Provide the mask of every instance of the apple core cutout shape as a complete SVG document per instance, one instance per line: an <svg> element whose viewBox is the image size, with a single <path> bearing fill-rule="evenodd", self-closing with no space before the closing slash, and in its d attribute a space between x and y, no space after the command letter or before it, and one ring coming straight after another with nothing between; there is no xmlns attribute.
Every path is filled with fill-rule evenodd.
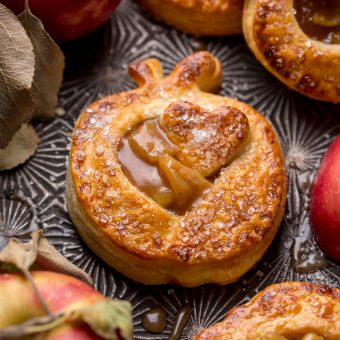
<svg viewBox="0 0 340 340"><path fill-rule="evenodd" d="M197 105L186 102L177 101L169 105L159 119L147 120L123 138L118 154L118 158L125 174L131 182L161 205L180 215L191 209L201 202L211 185L205 178L214 174L223 166L228 164L244 144L248 136L249 124L246 116L241 111L228 107L220 107L211 112L204 110Z"/></svg>
<svg viewBox="0 0 340 340"><path fill-rule="evenodd" d="M256 57L264 67L288 87L314 99L336 103L340 103L340 43L338 39L338 26L329 26L337 24L338 17L326 17L320 9L321 5L316 5L318 1L304 0L300 2L292 0L246 0L243 15L243 32L248 45ZM311 24L311 20L315 20L316 25ZM313 39L320 37L320 41ZM294 4L299 3L295 9ZM325 29L328 33L322 33ZM310 9L314 7L314 12Z"/></svg>
<svg viewBox="0 0 340 340"><path fill-rule="evenodd" d="M275 235L283 215L287 191L287 182L282 151L279 141L269 122L260 114L245 103L205 92L218 87L221 81L221 66L219 61L208 52L200 52L189 56L180 62L167 78L163 78L161 65L157 59L148 59L131 65L128 70L140 88L103 98L92 104L79 117L73 134L67 182L67 204L70 215L82 238L94 252L110 265L132 279L148 284L177 283L186 286L195 286L206 283L224 284L235 281L260 259ZM195 181L209 182L204 177L216 171L215 178L201 200L181 217L163 207L132 183L124 171L119 159L122 142L128 143L127 134L154 120L159 122L159 133L166 135L166 142L160 148L168 151L160 155L161 170L176 187L176 172L166 173L169 169L186 167L183 178L193 180L193 176L186 176L187 171L196 171ZM203 162L193 145L192 130L214 123L219 135L224 126L223 120L227 120L230 130L224 136L212 136L219 143L224 137L230 152L214 153L215 149L207 149L211 154L211 164ZM192 111L193 126L187 126L177 106ZM134 137L142 154L148 148ZM180 124L179 132L174 130L176 124ZM153 165L154 152L148 164ZM199 148L204 148L205 144L201 141Z"/></svg>

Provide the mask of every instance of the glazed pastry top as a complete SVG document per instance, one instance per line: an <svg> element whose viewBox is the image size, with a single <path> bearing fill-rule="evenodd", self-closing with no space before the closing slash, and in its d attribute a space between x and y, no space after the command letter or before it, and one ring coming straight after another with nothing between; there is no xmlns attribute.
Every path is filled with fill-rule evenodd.
<svg viewBox="0 0 340 340"><path fill-rule="evenodd" d="M201 332L196 338L197 340L212 339L253 340L251 339L268 340L284 340L288 339L319 340L325 339L330 340L335 340L340 338L340 290L325 286L308 283L292 282L286 282L270 286L258 294L248 303L244 305L236 307L229 312L225 320Z"/></svg>
<svg viewBox="0 0 340 340"><path fill-rule="evenodd" d="M221 81L221 65L209 52L200 52L188 57L178 64L169 77L163 79L161 67L157 60L151 59L132 65L129 71L141 88L108 97L93 104L83 113L76 124L71 153L71 173L78 198L90 218L118 245L145 258L159 257L173 259L191 264L234 258L257 246L270 230L276 230L282 216L286 192L286 178L281 147L271 126L260 114L246 104L234 100L203 92L217 88ZM124 172L118 158L123 139L142 123L157 118L167 136L178 150L176 158L171 160L171 153L162 157L162 162L181 169L185 166L209 183L210 187L204 193L199 203L182 216L177 215L160 205L131 182Z"/></svg>
<svg viewBox="0 0 340 340"><path fill-rule="evenodd" d="M243 21L243 28L246 39L249 46L263 65L289 86L311 97L332 102L340 102L340 44L327 44L320 41L314 40L306 35L300 27L295 14L296 11L293 5L293 0L278 1L268 0L248 0L245 5Z"/></svg>

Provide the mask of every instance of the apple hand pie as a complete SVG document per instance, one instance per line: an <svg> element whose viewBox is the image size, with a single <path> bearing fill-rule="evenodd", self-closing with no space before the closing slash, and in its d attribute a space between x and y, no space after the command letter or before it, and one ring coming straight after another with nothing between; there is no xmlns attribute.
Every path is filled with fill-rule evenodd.
<svg viewBox="0 0 340 340"><path fill-rule="evenodd" d="M243 31L249 47L264 67L288 87L312 98L335 103L340 103L340 1L298 0L245 0L243 16Z"/></svg>
<svg viewBox="0 0 340 340"><path fill-rule="evenodd" d="M196 336L195 340L291 340L336 340L340 339L340 290L322 285L299 282L287 282L271 285L259 293L249 303L234 308L229 312L223 321L215 325L204 330Z"/></svg>
<svg viewBox="0 0 340 340"><path fill-rule="evenodd" d="M244 0L138 0L151 14L177 29L199 36L220 36L238 34L242 34L242 12Z"/></svg>
<svg viewBox="0 0 340 340"><path fill-rule="evenodd" d="M149 59L129 66L129 73L139 85L137 89L103 98L89 106L80 116L75 127L72 143L67 181L67 204L70 215L82 238L94 252L110 265L132 279L148 284L178 283L184 286L195 286L207 283L225 284L236 280L258 261L271 243L283 216L287 190L287 183L281 146L273 129L265 118L245 103L206 92L217 88L221 81L221 66L219 61L208 52L200 52L189 56L179 63L168 77L164 78L159 60Z"/></svg>

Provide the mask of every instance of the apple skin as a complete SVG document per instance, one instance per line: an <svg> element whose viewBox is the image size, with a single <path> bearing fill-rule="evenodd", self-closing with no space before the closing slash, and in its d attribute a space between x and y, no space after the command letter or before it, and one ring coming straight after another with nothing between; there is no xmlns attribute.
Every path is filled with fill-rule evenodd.
<svg viewBox="0 0 340 340"><path fill-rule="evenodd" d="M310 210L310 219L313 232L320 247L327 255L340 262L340 137L338 135L325 154L320 167L313 184L311 193Z"/></svg>
<svg viewBox="0 0 340 340"><path fill-rule="evenodd" d="M104 339L94 334L88 325L75 325L67 324L69 325L64 325L56 328L48 333L46 339L51 340L102 340Z"/></svg>
<svg viewBox="0 0 340 340"><path fill-rule="evenodd" d="M29 5L32 13L41 19L47 32L57 41L66 41L75 39L84 35L96 29L110 17L112 13L121 0L29 0ZM24 10L24 0L0 0L4 5L12 10L16 15Z"/></svg>
<svg viewBox="0 0 340 340"><path fill-rule="evenodd" d="M105 297L83 282L70 276L52 272L42 271L32 271L33 279L51 311L55 313L64 310L66 311L78 307L92 305L105 299ZM0 274L0 329L23 322L33 317L41 316L45 315L44 310L31 285L21 274L7 274ZM84 323L68 323L55 328L46 334L45 339L50 340L81 340L96 340L101 338L94 334L90 328Z"/></svg>

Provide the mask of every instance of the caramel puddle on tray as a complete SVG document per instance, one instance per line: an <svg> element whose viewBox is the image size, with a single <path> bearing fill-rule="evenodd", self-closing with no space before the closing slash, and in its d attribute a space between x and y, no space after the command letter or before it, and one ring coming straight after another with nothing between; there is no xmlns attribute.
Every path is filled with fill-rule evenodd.
<svg viewBox="0 0 340 340"><path fill-rule="evenodd" d="M294 0L294 6L296 13L296 18L302 30L310 37L315 40L330 44L340 44L340 0Z"/></svg>
<svg viewBox="0 0 340 340"><path fill-rule="evenodd" d="M174 323L171 334L169 338L169 340L179 340L181 336L183 329L187 322L187 321L191 314L193 308L190 304L186 304L179 309L176 315Z"/></svg>
<svg viewBox="0 0 340 340"><path fill-rule="evenodd" d="M147 331L155 334L163 332L165 328L167 321L167 315L163 308L159 306L157 306L150 309L143 314L142 319L142 327Z"/></svg>
<svg viewBox="0 0 340 340"><path fill-rule="evenodd" d="M151 119L143 122L129 133L122 139L118 155L118 159L122 167L123 172L134 185L162 206L172 211L178 215L182 215L200 202L205 192L209 190L211 183L196 171L185 166L175 159L177 147L170 142L165 132L161 129L158 119Z"/></svg>
<svg viewBox="0 0 340 340"><path fill-rule="evenodd" d="M329 263L327 259L314 240L311 229L306 220L300 227L299 232L297 236L293 237L291 247L290 249L291 253L291 264L295 272L308 274L309 273L314 273L327 267L328 267Z"/></svg>
<svg viewBox="0 0 340 340"><path fill-rule="evenodd" d="M167 314L161 306L157 306L150 309L143 314L142 319L142 327L147 331L154 334L158 334L164 331L167 321ZM183 329L185 326L189 317L190 317L193 308L190 304L184 305L177 311L172 329L169 340L179 340L181 336Z"/></svg>

